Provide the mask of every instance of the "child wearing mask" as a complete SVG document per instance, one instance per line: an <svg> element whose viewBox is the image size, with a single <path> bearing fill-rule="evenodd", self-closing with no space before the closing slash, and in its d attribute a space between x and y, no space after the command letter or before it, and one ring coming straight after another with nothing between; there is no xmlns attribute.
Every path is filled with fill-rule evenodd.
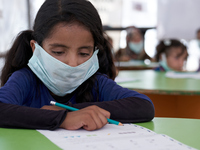
<svg viewBox="0 0 200 150"><path fill-rule="evenodd" d="M156 52L155 58L157 62L161 62L160 63L159 67L158 67L153 70L158 71L184 71L184 67L185 63L187 60L188 55L187 48L183 43L178 40L174 39L166 39L168 40L163 40L157 45L156 50L157 54Z"/></svg>
<svg viewBox="0 0 200 150"><path fill-rule="evenodd" d="M151 59L146 53L144 49L144 44L143 37L141 32L138 28L134 27L130 27L125 31L127 31L126 40L126 45L127 45L124 49L120 49L116 52L115 57L116 61L125 61L136 60L140 60Z"/></svg>
<svg viewBox="0 0 200 150"><path fill-rule="evenodd" d="M27 30L20 33L14 42L7 54L4 69L3 67L1 78L0 99L0 127L13 128L45 129L52 130L62 128L69 130L75 130L81 128L88 130L95 130L101 128L107 124L107 117L124 123L149 121L153 119L154 115L154 107L151 100L146 96L135 91L129 90L118 85L114 81L116 74L115 67L113 61L111 49L108 42L103 35L103 30L101 20L95 8L89 1L83 0L46 0L39 10L35 19L33 30ZM55 106L50 105L50 101L57 102L80 109L77 111L71 111Z"/></svg>
<svg viewBox="0 0 200 150"><path fill-rule="evenodd" d="M200 50L200 29L198 29L197 32L197 37L196 35L197 39L197 40L199 48Z"/></svg>

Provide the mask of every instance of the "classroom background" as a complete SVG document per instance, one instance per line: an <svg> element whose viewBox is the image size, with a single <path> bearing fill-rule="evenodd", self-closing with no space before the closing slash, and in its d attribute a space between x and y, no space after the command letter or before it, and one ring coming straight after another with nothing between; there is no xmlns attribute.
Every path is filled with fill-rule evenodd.
<svg viewBox="0 0 200 150"><path fill-rule="evenodd" d="M121 48L126 48L126 28L130 26L134 26L141 30L144 40L144 49L151 58L154 58L156 51L156 46L160 40L176 38L185 44L188 48L188 52L189 56L187 60L186 67L187 71L193 72L200 68L199 62L200 58L200 43L198 46L197 34L197 30L200 29L200 21L199 17L200 11L200 0L90 0L97 9L102 20L104 30L113 42L113 51L116 52ZM200 140L200 132L199 128L200 122L200 111L199 107L200 103L200 73L194 74L189 74L182 76L179 74L170 74L159 72L152 70L157 65L149 60L145 60L146 65L141 66L141 62L132 61L132 63L126 62L115 63L119 68L117 83L122 86L142 93L150 97L154 104L155 108L155 117L152 121L144 123L136 123L160 134L165 134L189 146L200 149L199 138ZM33 21L37 12L44 0L0 0L0 72L4 62L4 56L9 49L17 34L23 30L32 29L34 23ZM0 128L0 136L4 137L0 142L0 149L56 149L61 149L34 130L24 130L22 129L16 130Z"/></svg>
<svg viewBox="0 0 200 150"><path fill-rule="evenodd" d="M200 14L200 0L175 0L128 0L90 0L94 5L97 9L101 17L105 32L112 38L113 42L113 49L115 53L118 49L126 47L126 40L125 42L126 33L124 29L129 26L134 26L138 28L142 31L144 38L144 47L146 52L149 56L153 58L155 54L155 48L159 40L164 39L175 38L180 40L185 43L188 47L189 57L185 68L189 71L193 71L199 68L200 49L198 46L196 39L196 32L200 27L199 12ZM8 0L0 0L0 61L0 69L4 63L3 57L6 52L11 46L10 39L14 39L16 34L20 32L21 30L32 29L33 23L36 13L44 0Z"/></svg>

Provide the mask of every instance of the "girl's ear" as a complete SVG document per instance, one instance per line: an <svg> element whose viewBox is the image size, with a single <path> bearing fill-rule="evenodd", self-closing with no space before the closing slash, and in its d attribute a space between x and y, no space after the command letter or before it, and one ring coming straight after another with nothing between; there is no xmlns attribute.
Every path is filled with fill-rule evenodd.
<svg viewBox="0 0 200 150"><path fill-rule="evenodd" d="M30 46L31 46L33 53L35 49L35 45L36 41L35 40L31 40L30 42Z"/></svg>

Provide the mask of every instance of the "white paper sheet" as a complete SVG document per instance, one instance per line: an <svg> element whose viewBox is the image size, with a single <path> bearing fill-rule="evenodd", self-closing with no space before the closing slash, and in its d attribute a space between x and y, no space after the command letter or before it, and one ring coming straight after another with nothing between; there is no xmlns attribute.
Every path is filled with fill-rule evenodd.
<svg viewBox="0 0 200 150"><path fill-rule="evenodd" d="M76 130L72 131L73 130L58 129L54 131L44 130L37 130L44 135L63 150L105 150L128 150L132 149L137 150L189 150L196 150L175 140L165 135L159 134L140 126L132 124L124 124L124 126L119 126L111 124L108 124L101 129L93 131L87 131L83 129Z"/></svg>

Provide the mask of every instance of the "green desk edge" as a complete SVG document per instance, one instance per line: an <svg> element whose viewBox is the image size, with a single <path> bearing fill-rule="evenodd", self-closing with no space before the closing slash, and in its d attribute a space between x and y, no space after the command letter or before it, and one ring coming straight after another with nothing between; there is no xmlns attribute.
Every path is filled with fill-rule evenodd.
<svg viewBox="0 0 200 150"><path fill-rule="evenodd" d="M200 149L200 141L199 143L200 135L200 119L189 119L169 118L154 118L152 121L143 123L136 123L136 124L147 128L159 134L165 134L187 145L195 148ZM44 136L35 130L23 129L12 129L0 128L0 149L5 150L57 150L61 150L59 147L54 144Z"/></svg>

